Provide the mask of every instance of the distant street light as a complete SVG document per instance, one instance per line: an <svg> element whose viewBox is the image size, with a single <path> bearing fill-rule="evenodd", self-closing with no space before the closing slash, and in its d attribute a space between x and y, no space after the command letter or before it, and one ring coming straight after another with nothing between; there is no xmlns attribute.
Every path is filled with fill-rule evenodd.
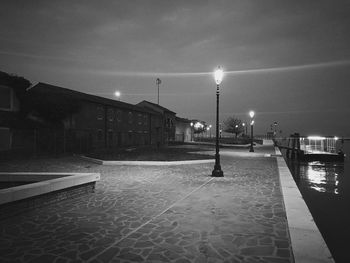
<svg viewBox="0 0 350 263"><path fill-rule="evenodd" d="M250 150L248 151L253 152L254 152L253 143L253 133L254 119L253 120L255 113L254 111L250 111L249 113L251 120L250 124L251 128L251 141Z"/></svg>
<svg viewBox="0 0 350 263"><path fill-rule="evenodd" d="M158 89L158 106L159 104L159 85L161 84L161 80L158 78L157 77L156 82Z"/></svg>
<svg viewBox="0 0 350 263"><path fill-rule="evenodd" d="M275 120L274 125L274 136L278 135L277 134L277 126L278 124Z"/></svg>
<svg viewBox="0 0 350 263"><path fill-rule="evenodd" d="M214 71L214 76L217 87L216 95L217 99L216 118L216 147L215 162L214 169L212 172L212 176L215 177L224 177L223 172L221 169L220 161L219 148L219 96L220 92L219 85L221 84L223 77L223 71L219 66L215 72Z"/></svg>
<svg viewBox="0 0 350 263"><path fill-rule="evenodd" d="M243 129L243 135L245 131L245 134L247 134L247 129L246 131L247 128L245 123L244 122L242 123Z"/></svg>
<svg viewBox="0 0 350 263"><path fill-rule="evenodd" d="M193 122L190 123L191 129L191 141L193 141L193 126L194 126Z"/></svg>
<svg viewBox="0 0 350 263"><path fill-rule="evenodd" d="M115 91L114 95L119 99L117 100L120 100L121 92L119 91Z"/></svg>

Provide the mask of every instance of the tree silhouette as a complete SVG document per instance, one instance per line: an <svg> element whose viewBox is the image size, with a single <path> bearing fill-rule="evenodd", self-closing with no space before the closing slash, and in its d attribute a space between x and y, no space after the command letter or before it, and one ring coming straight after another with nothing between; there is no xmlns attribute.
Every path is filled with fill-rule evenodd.
<svg viewBox="0 0 350 263"><path fill-rule="evenodd" d="M230 117L228 117L224 122L224 131L230 133L235 134L236 139L238 135L244 132L244 128L242 124L242 120L239 119L234 116Z"/></svg>

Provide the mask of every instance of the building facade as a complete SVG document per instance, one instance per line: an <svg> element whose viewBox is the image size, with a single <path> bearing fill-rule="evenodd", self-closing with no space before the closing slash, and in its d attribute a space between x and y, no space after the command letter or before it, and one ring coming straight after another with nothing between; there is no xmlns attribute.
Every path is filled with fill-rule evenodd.
<svg viewBox="0 0 350 263"><path fill-rule="evenodd" d="M74 149L80 149L80 151L87 151L106 148L107 149L130 146L139 146L155 144L162 141L158 138L162 133L153 132L160 129L162 117L158 112L151 111L139 106L75 91L43 83L39 83L28 90L28 95L31 101L30 104L40 105L39 108L55 108L54 113L60 110L61 114L62 125L55 128L64 130L64 140L67 145L64 147L69 151L74 151ZM65 105L61 104L64 100ZM43 104L43 97L45 99Z"/></svg>
<svg viewBox="0 0 350 263"><path fill-rule="evenodd" d="M175 141L176 113L166 108L154 103L145 100L141 102L136 105L145 109L150 110L154 112L159 114L160 117L161 115L161 126L157 127L159 131L158 134L160 134L160 140L161 144L167 144L171 142Z"/></svg>
<svg viewBox="0 0 350 263"><path fill-rule="evenodd" d="M72 90L40 82L33 85L23 78L17 77L16 84L9 75L5 75L5 82L0 73L0 154L16 150L36 155L41 153L89 152L102 149L114 149L135 146L155 145L159 147L175 141L187 142L192 140L190 122L186 119L176 117L176 113L166 108L148 101L143 101L135 105ZM17 84L19 78L21 85Z"/></svg>
<svg viewBox="0 0 350 263"><path fill-rule="evenodd" d="M3 151L11 149L12 143L12 120L16 118L19 111L19 102L17 97L13 88L5 85L0 85L0 150L4 150Z"/></svg>
<svg viewBox="0 0 350 263"><path fill-rule="evenodd" d="M175 122L176 120L176 123L175 128L176 126L175 133L175 140L178 142L189 142L193 141L193 126L191 126L191 120L186 119L184 118L176 117Z"/></svg>

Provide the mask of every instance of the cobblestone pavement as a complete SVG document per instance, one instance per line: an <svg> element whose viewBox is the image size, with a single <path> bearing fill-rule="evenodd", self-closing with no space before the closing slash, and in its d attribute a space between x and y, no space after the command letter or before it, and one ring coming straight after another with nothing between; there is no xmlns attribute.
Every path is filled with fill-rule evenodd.
<svg viewBox="0 0 350 263"><path fill-rule="evenodd" d="M24 212L16 216L0 221L0 262L178 262L293 262L293 258L288 229L279 183L276 159L252 153L251 155L222 156L221 160L225 178L210 178L213 164L203 164L161 167L151 166L101 166L73 158L68 158L0 163L1 171L51 171L100 172L102 180L97 183L95 193L56 204ZM255 150L261 153L272 152L273 148L263 148Z"/></svg>

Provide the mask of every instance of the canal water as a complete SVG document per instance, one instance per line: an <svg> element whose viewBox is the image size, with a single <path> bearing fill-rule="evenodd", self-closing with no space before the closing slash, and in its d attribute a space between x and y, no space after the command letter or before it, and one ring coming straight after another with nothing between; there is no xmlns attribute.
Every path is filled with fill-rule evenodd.
<svg viewBox="0 0 350 263"><path fill-rule="evenodd" d="M350 141L345 141L343 145L343 150L346 155L344 163L338 163L334 162L330 163L318 162L300 162L285 158L289 168L300 191L314 219L334 258L337 263L346 263L350 262Z"/></svg>

